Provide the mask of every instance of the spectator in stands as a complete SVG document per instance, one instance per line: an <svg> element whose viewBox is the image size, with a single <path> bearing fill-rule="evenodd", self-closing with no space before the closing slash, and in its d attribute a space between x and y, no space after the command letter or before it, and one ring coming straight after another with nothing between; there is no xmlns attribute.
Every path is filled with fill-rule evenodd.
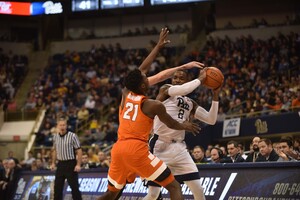
<svg viewBox="0 0 300 200"><path fill-rule="evenodd" d="M217 147L213 147L211 150L211 162L209 163L220 163L223 158L224 160L224 155L222 150L221 149Z"/></svg>
<svg viewBox="0 0 300 200"><path fill-rule="evenodd" d="M46 170L45 163L40 159L36 159L36 162L37 170Z"/></svg>
<svg viewBox="0 0 300 200"><path fill-rule="evenodd" d="M293 145L294 150L299 153L300 153L300 137L296 137L294 140Z"/></svg>
<svg viewBox="0 0 300 200"><path fill-rule="evenodd" d="M264 105L268 108L273 110L274 111L280 111L283 105L281 98L278 96L276 96L275 99L275 104L273 105L267 103Z"/></svg>
<svg viewBox="0 0 300 200"><path fill-rule="evenodd" d="M299 156L293 149L293 142L291 138L281 138L279 142L279 147L277 151L275 152L278 154L279 158L277 161L281 162L286 161L297 161L298 156Z"/></svg>
<svg viewBox="0 0 300 200"><path fill-rule="evenodd" d="M219 107L217 119L218 122L223 121L226 119L226 115L223 110L223 107Z"/></svg>
<svg viewBox="0 0 300 200"><path fill-rule="evenodd" d="M45 104L42 98L40 96L38 99L37 97L36 108L38 110L39 110L43 108L44 108Z"/></svg>
<svg viewBox="0 0 300 200"><path fill-rule="evenodd" d="M109 168L110 164L109 160L108 160L105 152L101 151L99 151L98 154L98 158L99 162L96 163L96 167L99 168Z"/></svg>
<svg viewBox="0 0 300 200"><path fill-rule="evenodd" d="M5 191L6 195L7 196L3 198L6 199L13 199L13 197L15 190L17 187L17 183L20 175L21 169L16 163L14 159L9 159L8 162L8 169L6 173L6 184L4 183L5 186L2 187L7 191Z"/></svg>
<svg viewBox="0 0 300 200"><path fill-rule="evenodd" d="M193 159L196 164L204 164L208 163L207 159L205 157L205 152L203 147L198 145L194 147L192 151L192 155Z"/></svg>
<svg viewBox="0 0 300 200"><path fill-rule="evenodd" d="M96 133L99 126L99 123L97 119L93 118L90 123L89 128L91 132L92 133Z"/></svg>
<svg viewBox="0 0 300 200"><path fill-rule="evenodd" d="M6 93L9 100L12 100L13 99L15 94L15 90L14 86L13 86L11 81L10 81L7 77L3 83L2 87L4 88Z"/></svg>
<svg viewBox="0 0 300 200"><path fill-rule="evenodd" d="M247 157L247 156L244 151L245 149L243 143L239 142L238 144L239 152L244 159L245 161Z"/></svg>
<svg viewBox="0 0 300 200"><path fill-rule="evenodd" d="M30 165L29 168L30 171L38 171L37 163L35 159Z"/></svg>
<svg viewBox="0 0 300 200"><path fill-rule="evenodd" d="M96 101L95 101L93 96L92 95L88 95L85 102L84 106L88 109L90 115L91 114L95 114Z"/></svg>
<svg viewBox="0 0 300 200"><path fill-rule="evenodd" d="M35 110L36 106L36 97L35 99L34 94L32 94L27 98L26 103L24 108L26 109L24 110L31 111Z"/></svg>
<svg viewBox="0 0 300 200"><path fill-rule="evenodd" d="M299 112L300 108L300 90L299 88L297 92L296 95L297 93L296 98L295 96L292 100L291 108L292 106L293 111L297 111L298 110Z"/></svg>
<svg viewBox="0 0 300 200"><path fill-rule="evenodd" d="M277 161L279 158L278 154L277 154L273 148L271 140L267 138L263 138L259 141L258 145L261 156L256 159L256 162L262 162Z"/></svg>
<svg viewBox="0 0 300 200"><path fill-rule="evenodd" d="M49 147L53 145L53 137L56 131L56 127L54 126L51 127L51 123L50 122L46 122L44 127L41 131L40 130L39 137L41 137L41 142L39 144L43 146Z"/></svg>
<svg viewBox="0 0 300 200"><path fill-rule="evenodd" d="M90 163L89 161L88 154L85 152L83 152L82 157L81 168L83 169L87 169L94 168L96 167L95 163Z"/></svg>
<svg viewBox="0 0 300 200"><path fill-rule="evenodd" d="M205 152L205 157L208 162L212 161L211 160L211 148L207 148Z"/></svg>
<svg viewBox="0 0 300 200"><path fill-rule="evenodd" d="M222 162L225 163L232 163L243 162L245 161L240 152L240 150L238 146L238 142L233 140L232 140L227 143L227 148L229 156L229 159L223 159Z"/></svg>
<svg viewBox="0 0 300 200"><path fill-rule="evenodd" d="M89 163L94 164L99 162L98 156L97 156L92 148L89 148L87 152L88 156Z"/></svg>
<svg viewBox="0 0 300 200"><path fill-rule="evenodd" d="M254 137L252 140L251 146L252 144L252 149L251 149L249 154L248 155L246 159L246 162L256 162L256 160L258 157L259 155L260 157L258 144L260 140L260 137Z"/></svg>
<svg viewBox="0 0 300 200"><path fill-rule="evenodd" d="M8 166L9 159L5 159L2 161L2 165L3 165L0 169L0 194L3 199L6 199L6 193L8 178L9 169Z"/></svg>
<svg viewBox="0 0 300 200"><path fill-rule="evenodd" d="M224 157L227 157L227 151L225 146L220 146L219 148L222 150Z"/></svg>
<svg viewBox="0 0 300 200"><path fill-rule="evenodd" d="M95 142L96 136L93 134L92 133L90 129L84 129L84 131L83 136L81 136L79 137L82 144L83 145L89 146L93 144Z"/></svg>
<svg viewBox="0 0 300 200"><path fill-rule="evenodd" d="M25 160L21 162L21 166L25 168L29 167L30 165L31 167L32 162L36 160L37 159L33 156L33 152L31 151L29 151L28 154L28 158Z"/></svg>
<svg viewBox="0 0 300 200"><path fill-rule="evenodd" d="M20 164L19 163L19 160L15 157L14 156L14 152L13 151L9 151L8 154L8 155L7 159L11 159L15 161L16 165Z"/></svg>
<svg viewBox="0 0 300 200"><path fill-rule="evenodd" d="M81 108L77 113L78 124L79 126L83 124L84 122L88 120L89 116L89 112L87 108L83 105L82 107L81 105Z"/></svg>
<svg viewBox="0 0 300 200"><path fill-rule="evenodd" d="M282 105L281 110L283 112L288 112L291 106L291 102L288 96L287 95L283 95Z"/></svg>

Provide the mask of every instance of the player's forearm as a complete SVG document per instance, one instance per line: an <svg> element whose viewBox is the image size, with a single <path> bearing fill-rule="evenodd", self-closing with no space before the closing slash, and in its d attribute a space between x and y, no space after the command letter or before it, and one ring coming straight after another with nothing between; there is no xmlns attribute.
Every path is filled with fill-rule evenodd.
<svg viewBox="0 0 300 200"><path fill-rule="evenodd" d="M157 44L152 50L150 53L145 59L140 66L139 69L142 73L146 74L148 71L152 63L156 57L160 49L160 46Z"/></svg>
<svg viewBox="0 0 300 200"><path fill-rule="evenodd" d="M177 96L186 95L190 93L198 87L201 83L202 82L198 79L194 79L196 80L193 80L184 84L180 85L175 85L171 86L168 90L168 95L171 96Z"/></svg>
<svg viewBox="0 0 300 200"><path fill-rule="evenodd" d="M173 67L175 68L170 68L162 71L150 77L148 77L149 83L149 85L154 85L158 83L166 80L172 76L180 67Z"/></svg>
<svg viewBox="0 0 300 200"><path fill-rule="evenodd" d="M195 113L194 117L199 120L211 125L215 124L217 119L218 112L219 102L216 101L212 101L212 104L210 109L208 113L204 108L203 108L199 106L196 110Z"/></svg>

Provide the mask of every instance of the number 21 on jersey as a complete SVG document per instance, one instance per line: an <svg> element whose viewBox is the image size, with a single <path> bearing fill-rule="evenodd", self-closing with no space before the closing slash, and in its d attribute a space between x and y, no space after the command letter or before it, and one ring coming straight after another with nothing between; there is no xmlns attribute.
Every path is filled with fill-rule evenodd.
<svg viewBox="0 0 300 200"><path fill-rule="evenodd" d="M139 106L138 104L134 104L130 102L127 102L125 106L126 110L124 113L123 118L126 119L133 121L135 121L137 117L138 111L138 106Z"/></svg>

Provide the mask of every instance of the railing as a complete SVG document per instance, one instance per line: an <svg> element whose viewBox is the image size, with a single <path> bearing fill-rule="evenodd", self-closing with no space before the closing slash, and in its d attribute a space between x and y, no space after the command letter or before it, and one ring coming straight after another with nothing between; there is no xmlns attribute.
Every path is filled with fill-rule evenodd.
<svg viewBox="0 0 300 200"><path fill-rule="evenodd" d="M6 111L4 114L4 120L5 122L18 121L27 121L36 120L39 113L39 110L30 111L23 109L19 109L21 110L13 111Z"/></svg>
<svg viewBox="0 0 300 200"><path fill-rule="evenodd" d="M4 122L4 116L3 105L0 105L0 130Z"/></svg>
<svg viewBox="0 0 300 200"><path fill-rule="evenodd" d="M287 110L288 109L278 109L280 110L269 109L261 111L245 113L240 113L236 114L226 115L225 119L227 119L239 117L244 118L255 117L265 115L273 115L282 113L291 112L295 112L300 111L300 106L296 106L298 107L291 107Z"/></svg>

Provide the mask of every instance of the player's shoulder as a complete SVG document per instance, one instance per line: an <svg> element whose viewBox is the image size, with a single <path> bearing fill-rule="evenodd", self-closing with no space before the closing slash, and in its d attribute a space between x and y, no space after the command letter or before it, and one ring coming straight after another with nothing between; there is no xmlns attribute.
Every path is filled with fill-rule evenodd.
<svg viewBox="0 0 300 200"><path fill-rule="evenodd" d="M160 106L163 106L162 102L158 100L150 99L146 99L143 104L145 105L143 106L151 107L153 109L158 109L162 107Z"/></svg>
<svg viewBox="0 0 300 200"><path fill-rule="evenodd" d="M70 137L76 136L76 133L70 130L68 131L68 135L72 136Z"/></svg>

